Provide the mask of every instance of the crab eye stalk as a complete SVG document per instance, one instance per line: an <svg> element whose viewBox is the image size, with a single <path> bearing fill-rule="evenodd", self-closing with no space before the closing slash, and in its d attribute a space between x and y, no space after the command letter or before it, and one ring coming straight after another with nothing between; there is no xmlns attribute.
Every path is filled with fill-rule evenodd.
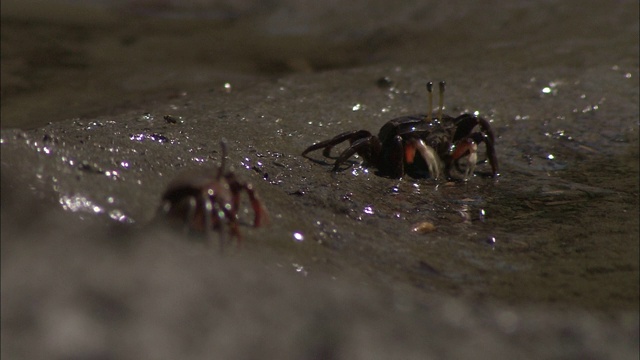
<svg viewBox="0 0 640 360"><path fill-rule="evenodd" d="M442 116L444 104L445 81L441 81L439 84L439 100L438 115L438 119L442 121Z"/></svg>
<svg viewBox="0 0 640 360"><path fill-rule="evenodd" d="M432 88L433 90L433 82L429 81L430 82L427 82L426 86L428 93L428 107L427 122L431 124L432 119L433 101Z"/></svg>
<svg viewBox="0 0 640 360"><path fill-rule="evenodd" d="M220 165L218 169L218 174L217 172L216 178L219 179L223 176L226 163L227 155L227 144L225 139L220 140L221 152L221 158Z"/></svg>

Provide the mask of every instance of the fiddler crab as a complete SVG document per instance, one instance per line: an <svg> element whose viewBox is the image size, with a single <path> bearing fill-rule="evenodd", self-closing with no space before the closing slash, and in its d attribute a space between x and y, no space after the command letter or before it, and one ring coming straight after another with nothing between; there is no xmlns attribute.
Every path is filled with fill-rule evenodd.
<svg viewBox="0 0 640 360"><path fill-rule="evenodd" d="M221 141L222 159L215 175L211 170L192 171L183 173L169 183L163 195L159 213L183 227L185 231L191 231L206 234L209 238L214 230L221 232L224 224L228 224L231 237L235 237L240 245L242 237L239 229L238 214L241 193L246 191L254 212L254 227L259 227L269 222L266 209L260 200L252 185L238 180L233 172L225 170L227 151L226 143ZM222 249L224 243L224 235L219 242Z"/></svg>
<svg viewBox="0 0 640 360"><path fill-rule="evenodd" d="M488 120L466 113L454 118L443 113L443 97L446 83L442 80L439 84L439 106L435 115L432 111L433 107L432 82L428 82L426 86L428 93L429 113L399 117L391 120L382 126L377 137L366 130L348 131L327 140L311 145L303 151L302 155L306 157L309 152L322 149L325 157L336 159L333 168L334 172L354 154L358 154L364 159L365 163L378 169L380 175L399 178L406 173L419 174L427 170L432 178L439 179L444 172L447 178L452 178L450 172L453 165L460 171L464 171L464 181L473 175L478 159L478 144L485 143L487 159L491 167L493 177L498 176L498 163L495 150L495 137ZM331 156L332 147L349 140L350 146L336 158ZM465 165L465 169L460 169L460 161ZM478 126L480 131L474 131Z"/></svg>

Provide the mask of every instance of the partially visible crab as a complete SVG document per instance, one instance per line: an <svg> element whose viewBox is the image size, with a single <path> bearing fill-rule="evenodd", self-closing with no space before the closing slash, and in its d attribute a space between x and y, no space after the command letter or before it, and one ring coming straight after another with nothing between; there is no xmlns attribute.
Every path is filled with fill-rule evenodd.
<svg viewBox="0 0 640 360"><path fill-rule="evenodd" d="M243 191L247 193L254 212L254 227L259 227L268 222L268 215L266 210L255 191L250 183L240 182L233 173L224 169L227 155L226 143L221 141L222 155L221 164L217 170L207 170L191 171L183 173L170 182L162 197L159 213L173 222L183 226L184 230L204 233L209 237L213 230L222 232L223 225L228 224L230 234L240 242L242 238L239 228L238 215L240 196ZM221 248L224 243L224 237L220 240Z"/></svg>
<svg viewBox="0 0 640 360"><path fill-rule="evenodd" d="M440 178L444 170L447 177L451 178L451 169L454 164L459 169L460 159L465 164L464 175L465 181L474 174L475 167L478 161L477 150L479 144L484 143L486 148L486 155L492 170L492 176L498 176L498 163L495 151L495 137L487 120L470 114L463 114L454 118L442 113L445 81L439 83L440 92L439 107L435 116L433 113L405 116L389 120L380 130L377 137L366 130L360 130L341 133L333 138L312 145L303 151L303 156L314 150L323 149L324 157L331 157L331 148L345 141L350 141L350 146L335 159L333 171L338 171L341 165L356 153L364 158L366 164L376 167L381 175L398 178L408 172L414 175L423 173L427 169L431 178ZM428 82L426 87L429 95L429 109L433 109L432 82ZM479 131L473 130L479 125Z"/></svg>

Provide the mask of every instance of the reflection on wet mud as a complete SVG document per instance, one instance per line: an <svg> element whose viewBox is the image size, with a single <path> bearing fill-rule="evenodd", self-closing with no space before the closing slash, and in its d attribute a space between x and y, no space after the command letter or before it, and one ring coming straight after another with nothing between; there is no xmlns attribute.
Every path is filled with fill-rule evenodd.
<svg viewBox="0 0 640 360"><path fill-rule="evenodd" d="M106 359L151 357L226 358L416 358L638 358L639 246L638 185L638 1L601 2L572 0L490 2L352 1L339 3L311 1L38 1L37 12L25 17L30 1L2 0L2 152L2 358ZM390 119L432 111L483 117L492 128L500 171L483 146L488 138L466 137L437 153L408 136L409 145L421 149L417 171L390 177L371 163L384 158L347 153L338 171L332 171L336 158L357 140L336 145L332 157L300 155L308 146L342 133L366 128L375 135ZM250 181L269 213L270 225L255 227L256 203L242 190L236 215L227 211L234 206L233 182L211 178L222 162L242 180ZM446 105L433 106L424 83L445 79L448 84ZM437 174L438 161L424 162L432 154L434 159L455 156L451 177ZM170 229L162 212L173 204L181 223ZM89 4L106 6L101 13L65 11ZM243 241L220 251L220 244L241 233ZM209 225L219 230L194 238L189 235ZM224 138L230 150L226 163L218 143ZM199 198L180 192L198 190ZM182 173L184 183L172 182ZM407 135L402 127L394 135Z"/></svg>
<svg viewBox="0 0 640 360"><path fill-rule="evenodd" d="M476 19L474 5L453 3L446 23L459 19L460 27L441 29L441 16L430 11L418 23L400 13L385 14L385 22L373 21L337 40L335 29L347 29L341 16L304 36L282 36L278 8L259 15L270 24L263 33L241 21L222 21L209 28L203 19L190 19L191 32L175 19L143 17L134 25L108 21L96 28L40 22L32 27L13 18L3 22L3 113L2 134L3 166L41 198L53 198L56 207L106 221L144 226L152 220L164 189L178 171L218 164L221 158L216 143L224 137L233 149L229 165L256 185L275 219L269 231L247 229L247 244L283 250L309 273L325 264L329 271L346 268L364 269L372 280L384 274L418 289L435 289L452 295L489 296L507 302L552 302L598 308L627 308L635 306L633 281L638 277L637 261L629 256L638 245L628 239L637 234L637 156L637 67L634 49L621 46L632 35L612 30L608 21L595 19L598 36L580 33L582 17L575 15L543 28L523 20L517 30L534 29L524 40L500 29L510 24L512 7L496 10L503 20L498 30L489 19ZM407 176L391 180L354 153L336 173L330 170L336 158L299 156L309 145L347 131L367 129L376 133L390 119L424 112L430 107L424 85L431 79L448 79L446 112L455 117L463 113L485 117L495 136L495 149L501 168L497 179L485 150L473 161L468 153L458 159L468 166L453 170L463 181ZM606 303L614 292L600 272L583 270L607 268L613 262L622 264L617 282L624 294ZM42 63L30 72L21 67L41 57L43 43L59 53L59 63ZM467 41L476 28L486 28L491 36L476 34L476 41ZM596 10L624 24L614 9ZM552 5L537 7L520 4L534 15ZM85 77L92 80L81 86L66 80ZM438 272L440 281L413 275ZM418 169L418 176L435 172L435 166ZM57 38L42 41L54 26ZM347 141L332 151L339 154L349 146ZM109 72L96 64L118 64ZM8 130L17 125L33 130ZM556 289L571 289L557 296Z"/></svg>

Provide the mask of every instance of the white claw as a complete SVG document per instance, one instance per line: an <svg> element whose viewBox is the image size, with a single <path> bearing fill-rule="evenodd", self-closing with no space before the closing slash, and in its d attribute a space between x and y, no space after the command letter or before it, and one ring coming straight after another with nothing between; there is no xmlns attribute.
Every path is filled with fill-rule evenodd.
<svg viewBox="0 0 640 360"><path fill-rule="evenodd" d="M430 174L434 179L440 178L441 171L442 165L438 156L435 150L431 147L425 144L423 140L418 140L415 144L417 150L423 158L427 164Z"/></svg>
<svg viewBox="0 0 640 360"><path fill-rule="evenodd" d="M478 148L477 144L473 143L470 147L469 151L470 153L468 157L467 158L467 163L464 180L466 181L469 180L470 176L473 176L478 157L477 152L477 148Z"/></svg>

